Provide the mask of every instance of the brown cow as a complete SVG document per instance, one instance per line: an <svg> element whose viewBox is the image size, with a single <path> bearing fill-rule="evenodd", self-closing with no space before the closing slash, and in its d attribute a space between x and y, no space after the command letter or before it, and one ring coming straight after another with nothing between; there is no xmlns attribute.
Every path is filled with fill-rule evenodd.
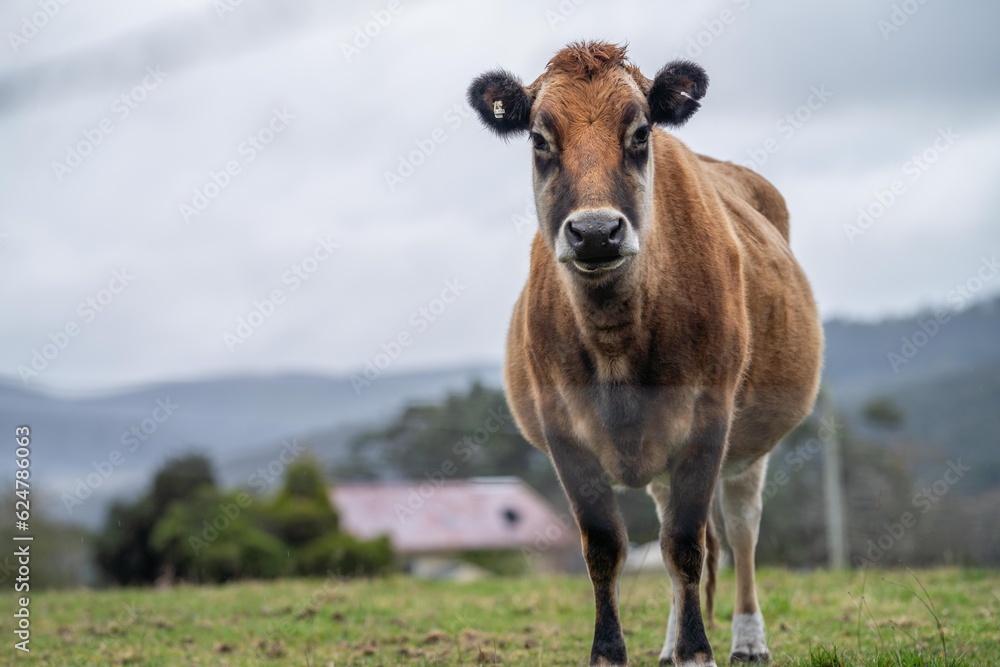
<svg viewBox="0 0 1000 667"><path fill-rule="evenodd" d="M645 487L655 501L662 524L660 540L674 595L660 664L715 665L701 616L699 588L708 547L708 602L713 587L717 545L709 521L714 492L721 478L721 503L737 576L731 662L766 662L769 658L755 587L754 560L767 458L778 441L810 412L817 392L821 364L822 330L806 278L789 250L787 212L782 197L765 179L742 167L699 156L658 126L681 126L696 110L709 82L702 68L690 62L672 61L650 81L627 59L624 48L604 43L574 43L555 55L539 78L528 86L501 69L479 76L469 87L469 101L487 127L503 137L528 132L532 144L534 189L540 228L532 245L530 278L515 307L508 338L505 380L513 415L529 442L549 453L577 519L597 604L591 665L625 665L628 659L618 613L618 582L628 543L611 486Z"/></svg>

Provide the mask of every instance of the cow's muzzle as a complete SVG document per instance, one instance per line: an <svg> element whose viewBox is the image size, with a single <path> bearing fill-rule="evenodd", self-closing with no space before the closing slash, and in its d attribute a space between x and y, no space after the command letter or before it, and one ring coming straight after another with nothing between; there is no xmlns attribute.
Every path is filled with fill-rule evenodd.
<svg viewBox="0 0 1000 667"><path fill-rule="evenodd" d="M599 273L614 270L625 264L628 258L638 253L638 238L631 224L621 212L614 209L588 209L574 212L564 222L556 241L556 252L558 261L570 264L582 273Z"/></svg>

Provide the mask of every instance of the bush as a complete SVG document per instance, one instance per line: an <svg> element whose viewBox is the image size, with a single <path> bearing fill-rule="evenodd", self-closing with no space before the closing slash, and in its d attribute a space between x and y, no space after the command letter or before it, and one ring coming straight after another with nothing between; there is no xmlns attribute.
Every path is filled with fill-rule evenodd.
<svg viewBox="0 0 1000 667"><path fill-rule="evenodd" d="M192 454L169 460L156 474L150 489L134 503L118 502L111 506L104 530L98 535L95 561L102 575L111 581L123 585L151 584L162 573L165 566L160 553L151 543L151 537L156 527L172 505L203 494L214 492L214 479L210 462L203 456Z"/></svg>
<svg viewBox="0 0 1000 667"><path fill-rule="evenodd" d="M337 528L337 516L332 512L328 500L325 507L315 501L292 497L293 498L279 498L267 508L265 520L268 530L294 548L298 548L327 534L335 532Z"/></svg>
<svg viewBox="0 0 1000 667"><path fill-rule="evenodd" d="M280 540L255 526L255 514L249 496L243 493L221 494L205 489L197 496L186 501L173 503L153 530L150 541L163 566L182 580L220 582L241 578L274 578L288 571L290 563L287 548Z"/></svg>
<svg viewBox="0 0 1000 667"><path fill-rule="evenodd" d="M160 572L160 557L149 544L149 537L157 518L152 500L147 497L134 503L116 502L110 508L105 527L96 539L95 560L101 574L109 580L120 585L139 585L153 582Z"/></svg>
<svg viewBox="0 0 1000 667"><path fill-rule="evenodd" d="M198 581L224 582L235 579L270 579L278 577L289 572L292 562L289 557L287 547L272 535L244 523L235 525L201 551L195 558L193 564L193 578Z"/></svg>
<svg viewBox="0 0 1000 667"><path fill-rule="evenodd" d="M314 460L306 459L292 464L287 471L283 487L266 511L266 522L268 530L294 548L298 548L323 536L337 531L339 523L337 514L330 501L328 494L328 487L318 464Z"/></svg>
<svg viewBox="0 0 1000 667"><path fill-rule="evenodd" d="M103 574L119 584L150 584L163 575L193 582L220 582L244 578L272 578L295 573L326 575L328 571L341 576L370 576L391 570L394 558L387 538L364 542L338 533L338 515L331 504L326 481L317 463L308 459L290 464L281 490L271 502L255 499L242 490L223 494L215 486L211 465L206 458L193 455L171 460L156 475L149 490L134 503L118 503L112 506L104 530L97 540L96 560Z"/></svg>
<svg viewBox="0 0 1000 667"><path fill-rule="evenodd" d="M394 570L393 554L388 537L383 536L369 541L364 541L342 533L334 533L315 540L302 548L298 555L297 564L299 573L304 575L319 576L336 576L353 577L382 575Z"/></svg>

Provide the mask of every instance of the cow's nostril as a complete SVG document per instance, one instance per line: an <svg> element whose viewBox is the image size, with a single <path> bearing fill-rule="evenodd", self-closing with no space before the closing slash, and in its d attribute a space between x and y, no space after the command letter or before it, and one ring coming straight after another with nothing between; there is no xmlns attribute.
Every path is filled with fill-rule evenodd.
<svg viewBox="0 0 1000 667"><path fill-rule="evenodd" d="M572 222L566 226L566 236L572 246L578 246L584 243L584 238L581 232L575 228L576 222Z"/></svg>
<svg viewBox="0 0 1000 667"><path fill-rule="evenodd" d="M620 244L624 237L625 233L625 224L623 218L618 218L614 223L607 238L615 245Z"/></svg>

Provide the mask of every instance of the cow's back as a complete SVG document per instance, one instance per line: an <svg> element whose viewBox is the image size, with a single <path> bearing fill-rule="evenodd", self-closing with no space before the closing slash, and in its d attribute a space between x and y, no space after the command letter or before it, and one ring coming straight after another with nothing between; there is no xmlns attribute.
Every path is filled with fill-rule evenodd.
<svg viewBox="0 0 1000 667"><path fill-rule="evenodd" d="M752 170L731 162L725 162L703 155L697 154L703 168L717 180L724 181L736 190L742 198L765 217L776 228L787 242L789 239L789 215L783 196L769 181Z"/></svg>

